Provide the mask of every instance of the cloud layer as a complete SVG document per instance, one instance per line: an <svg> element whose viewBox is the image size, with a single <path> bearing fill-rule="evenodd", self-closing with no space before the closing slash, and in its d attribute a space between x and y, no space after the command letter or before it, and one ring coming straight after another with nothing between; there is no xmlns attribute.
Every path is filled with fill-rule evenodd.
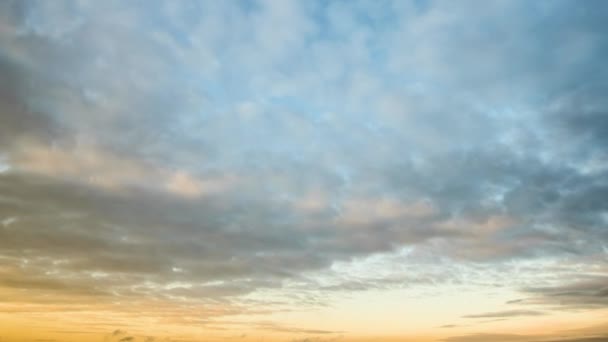
<svg viewBox="0 0 608 342"><path fill-rule="evenodd" d="M422 283L500 283L521 293L504 312L472 313L469 317L509 317L540 314L536 308L550 310L606 308L608 261L608 135L606 5L603 1L463 1L302 2L298 1L220 2L160 2L152 6L138 2L4 1L0 6L0 285L16 302L67 303L93 298L100 303L155 301L207 303L205 318L257 311L246 296L261 290L310 291L310 305L321 305L327 292L399 287ZM379 268L405 263L409 272L337 274L331 266L409 249L407 256ZM268 311L280 310L285 302L267 302ZM322 271L328 278L313 277Z"/></svg>

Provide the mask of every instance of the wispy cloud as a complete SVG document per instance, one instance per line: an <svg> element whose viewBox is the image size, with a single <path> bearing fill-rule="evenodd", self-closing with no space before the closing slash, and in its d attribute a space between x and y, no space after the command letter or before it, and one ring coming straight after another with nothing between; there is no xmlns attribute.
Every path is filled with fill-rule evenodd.
<svg viewBox="0 0 608 342"><path fill-rule="evenodd" d="M482 313L463 316L465 318L506 318L510 317L529 316L539 316L547 314L541 311L525 310L506 310L508 311L490 312Z"/></svg>

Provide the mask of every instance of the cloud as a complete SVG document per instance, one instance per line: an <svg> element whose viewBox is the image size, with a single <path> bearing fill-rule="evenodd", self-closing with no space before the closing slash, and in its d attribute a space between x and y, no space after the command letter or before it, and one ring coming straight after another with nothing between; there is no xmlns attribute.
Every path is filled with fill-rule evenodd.
<svg viewBox="0 0 608 342"><path fill-rule="evenodd" d="M265 289L288 289L290 282L299 284L314 306L324 299L313 291L344 292L443 282L498 284L520 291L527 302L551 310L556 303L585 309L606 307L604 278L586 279L592 272L605 271L607 172L606 154L605 17L608 7L601 1L536 3L524 1L451 4L447 2L336 3L283 1L183 3L154 6L111 1L100 3L9 1L0 4L0 222L0 287L23 292L15 301L70 303L69 296L92 299L103 305L117 300L136 303L151 298L173 303L181 301L209 304L202 318L256 312L243 297ZM363 262L375 256L395 254L404 249L413 251L398 262L411 267L398 276L386 270L389 264L376 264L377 274L339 273L331 265ZM540 312L534 309L484 313L472 317L507 317ZM527 265L547 260L565 266L551 270ZM166 319L187 322L201 318L174 315ZM325 272L333 273L332 283L313 276ZM496 270L507 270L512 277L506 280ZM267 312L281 305L268 304Z"/></svg>
<svg viewBox="0 0 608 342"><path fill-rule="evenodd" d="M336 337L329 338L317 337L313 337L299 338L293 339L290 341L295 342L322 342L335 341L339 341L343 339L343 336L338 336Z"/></svg>
<svg viewBox="0 0 608 342"><path fill-rule="evenodd" d="M592 276L573 282L565 282L557 285L542 287L531 287L523 289L523 293L531 296L519 300L518 304L540 304L574 310L597 308L604 308L608 302L608 288L606 285L607 278L603 276Z"/></svg>
<svg viewBox="0 0 608 342"><path fill-rule="evenodd" d="M600 337L584 337L572 339L549 341L547 342L581 342L604 342L608 341L608 336L602 336Z"/></svg>
<svg viewBox="0 0 608 342"><path fill-rule="evenodd" d="M459 325L452 324L449 324L440 326L438 327L442 329L447 329L459 327Z"/></svg>
<svg viewBox="0 0 608 342"><path fill-rule="evenodd" d="M288 333L304 334L319 335L337 334L344 333L340 331L336 331L313 329L308 329L289 327L284 326L270 322L258 322L253 325L256 329L269 330L277 332Z"/></svg>
<svg viewBox="0 0 608 342"><path fill-rule="evenodd" d="M590 336L571 337L557 336L527 335L503 334L474 334L470 335L466 335L448 338L444 341L455 342L464 342L487 341L489 340L502 342L517 341L527 341L550 342L603 342L608 341L608 336L603 335L588 337Z"/></svg>
<svg viewBox="0 0 608 342"><path fill-rule="evenodd" d="M121 329L115 329L112 333L106 334L103 340L106 341L119 342L123 342L142 341L151 342L157 340L155 337L147 336L136 335ZM166 340L168 339L163 339Z"/></svg>
<svg viewBox="0 0 608 342"><path fill-rule="evenodd" d="M530 316L536 316L545 315L546 313L538 311L528 310L506 310L508 311L489 312L477 314L462 316L465 318L502 318L509 317Z"/></svg>
<svg viewBox="0 0 608 342"><path fill-rule="evenodd" d="M490 340L500 342L523 341L534 341L534 336L525 335L509 334L474 334L470 335L451 337L445 339L445 341L452 342L477 342L486 341Z"/></svg>
<svg viewBox="0 0 608 342"><path fill-rule="evenodd" d="M608 337L606 333L607 325L605 324L599 324L576 329L560 330L547 331L542 334L534 335L512 334L503 334L481 333L449 337L444 341L472 341L482 341L486 340L499 341L527 341L550 342L556 342L560 341L567 342L596 342L605 341Z"/></svg>

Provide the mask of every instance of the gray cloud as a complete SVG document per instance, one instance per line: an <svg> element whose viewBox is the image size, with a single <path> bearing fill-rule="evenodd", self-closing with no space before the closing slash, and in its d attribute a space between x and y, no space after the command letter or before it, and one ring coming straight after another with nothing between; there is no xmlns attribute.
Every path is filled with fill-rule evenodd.
<svg viewBox="0 0 608 342"><path fill-rule="evenodd" d="M542 287L531 287L523 289L524 293L531 296L518 301L519 304L542 304L551 306L576 310L595 308L604 308L608 302L608 293L607 278L603 276L593 276L573 282L568 282L557 285Z"/></svg>
<svg viewBox="0 0 608 342"><path fill-rule="evenodd" d="M546 313L538 311L528 310L506 310L508 311L489 312L477 314L462 316L465 318L503 318L508 317L529 316L536 316L545 315Z"/></svg>

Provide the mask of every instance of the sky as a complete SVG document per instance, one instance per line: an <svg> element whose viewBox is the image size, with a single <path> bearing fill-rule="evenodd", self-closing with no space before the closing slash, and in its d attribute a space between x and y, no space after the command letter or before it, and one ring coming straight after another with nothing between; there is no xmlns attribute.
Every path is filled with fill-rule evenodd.
<svg viewBox="0 0 608 342"><path fill-rule="evenodd" d="M604 0L516 0L236 1L186 0L66 1L0 0L0 342L412 342L608 342L608 10Z"/></svg>

